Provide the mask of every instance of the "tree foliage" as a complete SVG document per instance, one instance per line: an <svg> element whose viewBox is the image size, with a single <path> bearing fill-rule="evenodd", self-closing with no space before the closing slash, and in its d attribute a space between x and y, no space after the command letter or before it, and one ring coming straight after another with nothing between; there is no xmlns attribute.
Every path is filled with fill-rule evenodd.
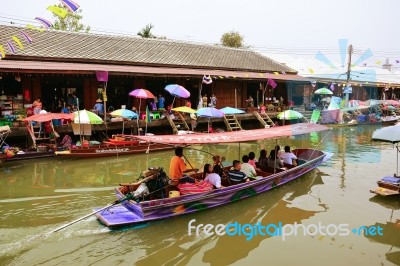
<svg viewBox="0 0 400 266"><path fill-rule="evenodd" d="M243 37L239 32L235 31L231 31L223 34L221 38L221 44L224 46L236 48L240 48L243 47L243 43L244 41Z"/></svg>
<svg viewBox="0 0 400 266"><path fill-rule="evenodd" d="M56 20L53 25L53 28L57 30L67 31L72 32L79 32L83 31L88 32L90 31L90 26L86 26L80 22L83 17L81 8L75 12L74 13L70 12L68 12L64 19L58 16L53 14L53 15L56 19ZM54 5L60 8L65 8L60 4L58 5Z"/></svg>
<svg viewBox="0 0 400 266"><path fill-rule="evenodd" d="M153 35L151 31L154 27L154 24L153 26L150 22L150 24L148 24L137 33L137 35L141 36L143 38L158 38L154 35Z"/></svg>

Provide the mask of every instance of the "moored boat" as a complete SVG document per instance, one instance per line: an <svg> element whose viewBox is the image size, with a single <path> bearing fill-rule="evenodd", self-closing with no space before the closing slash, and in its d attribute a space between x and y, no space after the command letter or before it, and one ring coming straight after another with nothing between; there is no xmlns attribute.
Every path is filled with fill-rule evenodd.
<svg viewBox="0 0 400 266"><path fill-rule="evenodd" d="M74 147L69 150L61 151L57 151L56 156L71 158L94 158L101 157L126 155L142 153L171 149L175 148L171 145L166 144L150 143L143 141L137 138L139 136L130 135L126 135L121 134L117 135L113 135L109 140L104 142L100 144L96 144L88 146Z"/></svg>
<svg viewBox="0 0 400 266"><path fill-rule="evenodd" d="M298 166L282 171L272 172L258 172L259 178L249 182L231 185L225 181L223 188L204 192L173 197L168 197L167 193L171 188L165 179L165 173L160 169L153 170L151 175L136 183L123 184L115 190L119 205L114 206L96 213L97 218L104 224L112 228L168 218L197 211L215 207L246 198L278 187L298 178L311 171L330 158L331 154L313 149L298 149L293 151L297 156L299 160ZM223 133L205 134L194 134L186 137L170 136L149 136L141 137L142 140L164 143L180 144L223 143L271 138L308 133L328 129L324 126L313 124L295 124L275 128ZM154 182L162 185L154 187Z"/></svg>

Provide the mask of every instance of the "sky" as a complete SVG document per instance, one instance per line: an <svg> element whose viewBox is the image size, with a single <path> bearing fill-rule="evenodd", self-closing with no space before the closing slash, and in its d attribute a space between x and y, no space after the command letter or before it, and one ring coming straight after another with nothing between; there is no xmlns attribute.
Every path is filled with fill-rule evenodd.
<svg viewBox="0 0 400 266"><path fill-rule="evenodd" d="M388 58L393 61L400 58L398 13L400 9L400 1L394 0L367 1L363 0L278 0L274 1L258 0L237 1L233 0L204 0L200 1L180 0L148 0L144 1L126 0L103 1L95 0L74 0L81 6L84 24L91 26L92 32L107 32L136 35L138 31L150 23L154 25L153 33L157 36L164 36L171 39L214 44L219 42L223 33L234 30L244 36L244 44L264 54L272 53L306 57L313 57L318 50L334 61L340 61L340 54L338 44L338 39L347 39L354 46L356 57L362 54L366 49L370 48L374 55L374 60L384 61ZM54 21L51 12L45 9L50 5L59 4L59 0L12 0L2 5L0 12L0 23L9 25L11 21L23 26L29 23L34 24L34 17L42 17Z"/></svg>

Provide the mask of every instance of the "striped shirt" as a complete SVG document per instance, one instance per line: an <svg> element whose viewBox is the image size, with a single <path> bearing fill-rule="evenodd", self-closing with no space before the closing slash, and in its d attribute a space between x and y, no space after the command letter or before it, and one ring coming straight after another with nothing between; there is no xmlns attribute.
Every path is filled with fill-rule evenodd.
<svg viewBox="0 0 400 266"><path fill-rule="evenodd" d="M230 180L236 183L244 182L247 178L246 174L238 170L234 169L229 171L228 172L228 176Z"/></svg>

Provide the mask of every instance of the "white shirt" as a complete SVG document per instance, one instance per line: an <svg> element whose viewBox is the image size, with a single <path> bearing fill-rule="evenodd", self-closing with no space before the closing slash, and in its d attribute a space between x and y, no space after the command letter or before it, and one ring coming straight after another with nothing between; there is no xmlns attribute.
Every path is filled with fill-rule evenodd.
<svg viewBox="0 0 400 266"><path fill-rule="evenodd" d="M293 165L293 161L291 160L296 159L298 158L291 152L285 153L287 152L283 153L282 153L280 157L282 158L284 163L286 164Z"/></svg>
<svg viewBox="0 0 400 266"><path fill-rule="evenodd" d="M241 170L239 170L245 173L247 177L256 177L257 175L257 174L253 166L248 163L243 163L241 166Z"/></svg>
<svg viewBox="0 0 400 266"><path fill-rule="evenodd" d="M210 174L206 176L205 181L209 181L211 183L217 188L221 188L221 178L218 174L214 173L210 173Z"/></svg>

